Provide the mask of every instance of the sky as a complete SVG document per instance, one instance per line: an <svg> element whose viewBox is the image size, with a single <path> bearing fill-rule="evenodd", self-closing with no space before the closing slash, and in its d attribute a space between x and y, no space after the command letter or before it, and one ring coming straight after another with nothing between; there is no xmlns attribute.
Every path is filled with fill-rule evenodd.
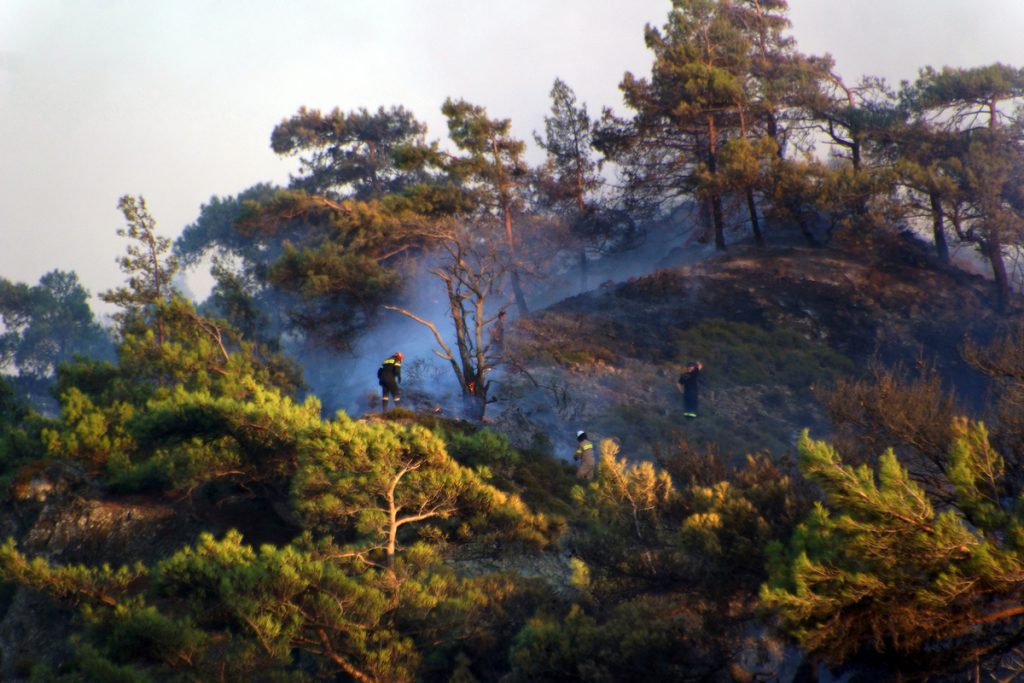
<svg viewBox="0 0 1024 683"><path fill-rule="evenodd" d="M93 295L123 282L114 260L125 250L115 231L125 223L115 206L121 194L143 195L162 235L175 238L212 196L231 196L259 182L285 183L298 161L275 156L268 144L273 127L303 106L324 110L403 105L428 125L431 140L446 136L440 106L448 95L485 106L492 117L511 118L514 134L531 142L550 106L549 92L556 76L567 82L594 115L607 105L622 112L618 85L624 73L649 74L650 58L642 39L645 24L663 25L670 0L249 0L0 0L0 277L32 284L51 269L74 270ZM869 73L897 83L926 65L968 67L997 62L1024 67L1024 0L789 0L792 34L805 54L830 53L847 82Z"/></svg>

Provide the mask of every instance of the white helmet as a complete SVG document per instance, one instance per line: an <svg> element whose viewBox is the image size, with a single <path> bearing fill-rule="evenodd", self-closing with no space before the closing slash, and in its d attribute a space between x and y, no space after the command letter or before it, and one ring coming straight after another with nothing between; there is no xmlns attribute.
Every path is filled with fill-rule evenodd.
<svg viewBox="0 0 1024 683"><path fill-rule="evenodd" d="M585 436L585 432L581 430L579 430L576 435L577 438L583 437Z"/></svg>

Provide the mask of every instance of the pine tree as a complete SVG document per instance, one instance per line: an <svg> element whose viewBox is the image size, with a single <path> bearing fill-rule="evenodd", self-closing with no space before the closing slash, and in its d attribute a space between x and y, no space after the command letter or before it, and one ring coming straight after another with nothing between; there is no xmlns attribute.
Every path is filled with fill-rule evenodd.
<svg viewBox="0 0 1024 683"><path fill-rule="evenodd" d="M543 137L535 132L535 140L548 154L548 170L553 181L545 186L545 192L563 214L568 215L575 236L590 243L601 237L600 221L596 220L596 211L588 203L588 195L600 187L602 180L598 172L598 165L593 156L593 125L585 104L577 105L576 95L570 87L560 79L556 79L550 94L552 102L550 115L545 117L545 133ZM586 243L580 249L581 291L587 288L587 264Z"/></svg>
<svg viewBox="0 0 1024 683"><path fill-rule="evenodd" d="M122 270L128 277L127 285L101 293L99 298L122 308L112 316L118 323L122 334L140 329L151 323L156 327L157 342L162 344L164 339L164 324L158 308L169 300L174 290L172 280L178 269L178 259L170 253L171 239L155 234L156 221L149 212L144 198L125 195L120 198L118 206L128 224L126 228L119 229L117 234L129 240L126 250L127 254L117 260Z"/></svg>
<svg viewBox="0 0 1024 683"><path fill-rule="evenodd" d="M447 119L450 140L467 156L450 159L448 166L449 172L476 186L484 210L498 217L504 227L506 244L515 265L511 271L511 279L517 307L521 315L527 313L528 309L520 280L520 266L516 261L517 241L513 225L514 215L521 210L523 178L526 172L523 156L526 143L511 136L511 119L490 119L485 108L465 101L448 98L442 106L442 112Z"/></svg>
<svg viewBox="0 0 1024 683"><path fill-rule="evenodd" d="M494 621L487 606L506 609L501 603L515 595L511 581L498 577L458 578L439 554L447 534L477 538L485 545L502 540L545 543L546 521L517 499L494 488L449 457L442 441L424 428L392 422L357 423L340 414L334 421L322 421L315 400L298 406L272 392L250 387L253 395L242 401L181 390L164 400L151 402L132 423L137 443L179 475L222 476L215 468L229 466L250 486L269 476L291 482L296 517L318 532L318 541L307 530L287 545L252 547L234 530L219 539L208 533L151 567L63 566L25 555L10 541L0 549L0 578L48 594L70 605L81 605L86 624L76 667L83 671L115 671L122 675L182 676L202 680L281 680L301 663L301 670L365 681L411 681L421 676L425 658L453 653L469 639L483 640Z"/></svg>
<svg viewBox="0 0 1024 683"><path fill-rule="evenodd" d="M556 79L550 93L552 102L549 116L545 116L545 136L534 133L535 140L547 153L554 170L560 197L566 199L575 206L577 218L582 218L586 214L588 193L598 187L601 181L597 173L597 163L592 157L592 123L585 104L578 105L574 91L562 80Z"/></svg>
<svg viewBox="0 0 1024 683"><path fill-rule="evenodd" d="M59 364L71 360L77 354L100 357L110 354L110 344L105 332L96 321L88 302L89 293L82 287L75 273L55 270L42 276L36 286L16 284L0 278L0 320L4 330L0 337L0 366L17 370L23 377L44 380L52 379Z"/></svg>
<svg viewBox="0 0 1024 683"><path fill-rule="evenodd" d="M780 545L770 566L771 578L761 591L762 603L780 616L784 627L808 649L840 661L866 647L904 659L905 665L927 667L929 660L972 662L1011 643L1016 636L998 628L985 628L1024 613L1019 586L1024 574L1024 561L1020 517L1000 494L1001 457L990 448L984 426L959 419L955 423L947 473L955 494L955 504L940 510L889 450L879 458L877 471L866 465L851 467L827 444L811 440L805 432L799 446L801 471L820 486L825 498L795 531L785 550Z"/></svg>
<svg viewBox="0 0 1024 683"><path fill-rule="evenodd" d="M1024 96L1024 70L1000 64L969 69L922 69L914 86L907 86L905 96L908 106L929 129L938 127L932 121L941 120L946 138L952 137L957 146L953 155L959 163L946 165L947 175L955 180L958 190L970 207L966 226L958 213L953 216L955 229L961 238L975 243L991 266L999 304L1004 310L1008 304L1010 284L1004 260L1006 246L1019 243L1024 235L1024 221L1021 210L1019 172L1022 150L1019 121L1004 111L1008 103L1020 102ZM954 192L944 187L936 189L938 202L943 200L941 189L947 197Z"/></svg>
<svg viewBox="0 0 1024 683"><path fill-rule="evenodd" d="M425 165L435 154L425 140L426 126L402 107L381 108L372 113L363 108L346 113L336 108L327 114L301 107L297 114L277 125L271 135L271 148L279 155L299 156L301 175L291 177L291 187L304 190L313 195L329 194L337 198L349 197L362 200L380 198L386 194L397 193L426 179Z"/></svg>
<svg viewBox="0 0 1024 683"><path fill-rule="evenodd" d="M657 203L694 193L711 209L716 248L725 249L725 221L719 164L721 148L740 128L739 114L744 108L745 82L749 68L749 44L727 16L727 4L713 0L676 0L662 31L648 25L645 35L647 46L655 54L650 79L638 79L630 73L626 74L621 85L627 106L636 112L633 120L605 126L601 144L604 151L625 166L626 177L633 190L650 197Z"/></svg>

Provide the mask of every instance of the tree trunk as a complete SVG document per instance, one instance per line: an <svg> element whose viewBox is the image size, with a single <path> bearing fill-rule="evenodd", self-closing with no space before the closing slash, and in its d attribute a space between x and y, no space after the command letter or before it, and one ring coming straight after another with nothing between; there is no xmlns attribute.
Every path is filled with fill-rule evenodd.
<svg viewBox="0 0 1024 683"><path fill-rule="evenodd" d="M712 209L715 231L715 245L717 250L722 251L726 250L726 244L724 236L724 215L721 196L716 190L711 194Z"/></svg>
<svg viewBox="0 0 1024 683"><path fill-rule="evenodd" d="M785 159L784 149L781 138L778 125L777 118L774 111L769 110L766 116L767 133L770 138L776 142L777 148L777 157L780 161Z"/></svg>
<svg viewBox="0 0 1024 683"><path fill-rule="evenodd" d="M587 290L588 271L588 261L585 247L581 247L579 254L580 282L580 292L582 293Z"/></svg>
<svg viewBox="0 0 1024 683"><path fill-rule="evenodd" d="M985 254L991 264L996 290L998 311L1004 312L1008 309L1009 301L1009 282L1004 261L1003 261L1001 241L998 227L990 228L990 233L984 244Z"/></svg>
<svg viewBox="0 0 1024 683"><path fill-rule="evenodd" d="M699 224L701 231L698 240L699 244L707 244L710 233L713 229L713 220L712 216L711 203L709 199L705 197L700 199L699 210Z"/></svg>
<svg viewBox="0 0 1024 683"><path fill-rule="evenodd" d="M722 251L726 249L724 234L724 215L721 196L716 186L711 192L710 196L715 234L715 242L716 250ZM717 181L717 140L716 123L713 113L708 118L708 154L707 158L708 168L713 182Z"/></svg>
<svg viewBox="0 0 1024 683"><path fill-rule="evenodd" d="M948 264L950 261L950 254L944 228L944 214L940 198L937 192L931 191L929 196L933 221L933 235L938 257L943 264Z"/></svg>
<svg viewBox="0 0 1024 683"><path fill-rule="evenodd" d="M478 395L473 392L467 391L463 393L463 413L467 419L479 422L484 420L487 404L486 399L486 395Z"/></svg>
<svg viewBox="0 0 1024 683"><path fill-rule="evenodd" d="M511 282L517 308L520 316L530 313L522 290L519 274L518 264L516 262L516 257L514 237L512 229L511 206L507 199L503 199L503 203L504 224L506 233L506 237L510 255L513 261L511 273Z"/></svg>
<svg viewBox="0 0 1024 683"><path fill-rule="evenodd" d="M529 313L529 311L521 285L519 272L517 268L513 268L510 278L516 304L519 315L523 316Z"/></svg>
<svg viewBox="0 0 1024 683"><path fill-rule="evenodd" d="M395 506L394 499L393 488L388 497L389 507L389 525L386 549L387 559L387 568L393 573L395 560L397 541L397 531L398 527L397 518L397 510Z"/></svg>
<svg viewBox="0 0 1024 683"><path fill-rule="evenodd" d="M746 187L746 196L750 218L752 231L756 245L763 248L766 245L761 231L757 209L752 187Z"/></svg>
<svg viewBox="0 0 1024 683"><path fill-rule="evenodd" d="M800 200L795 198L788 198L786 201L787 207L797 224L801 234L809 246L818 246L818 242L813 233L803 213Z"/></svg>

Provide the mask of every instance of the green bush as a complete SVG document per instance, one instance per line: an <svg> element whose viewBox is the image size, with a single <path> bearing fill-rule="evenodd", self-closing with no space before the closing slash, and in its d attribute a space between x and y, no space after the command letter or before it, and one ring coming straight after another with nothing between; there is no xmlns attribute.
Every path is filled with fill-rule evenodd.
<svg viewBox="0 0 1024 683"><path fill-rule="evenodd" d="M806 334L790 329L767 329L746 323L729 321L724 319L706 319L684 330L674 330L673 334L677 351L675 362L679 365L698 360L714 370L715 382L717 386L772 384L781 385L800 391L819 383L828 382L837 375L852 371L853 366L850 360L821 342L808 338Z"/></svg>
<svg viewBox="0 0 1024 683"><path fill-rule="evenodd" d="M455 433L446 438L449 449L455 458L464 465L475 468L483 466L510 477L522 461L520 454L511 446L506 436L490 430L484 429L475 432Z"/></svg>
<svg viewBox="0 0 1024 683"><path fill-rule="evenodd" d="M722 665L722 653L717 651L713 639L703 632L703 621L684 606L685 596L655 596L651 595L620 603L603 620L587 614L575 604L564 617L545 615L534 618L516 635L511 654L512 671L508 679L513 682L582 681L609 683L616 681L695 680L709 676Z"/></svg>

